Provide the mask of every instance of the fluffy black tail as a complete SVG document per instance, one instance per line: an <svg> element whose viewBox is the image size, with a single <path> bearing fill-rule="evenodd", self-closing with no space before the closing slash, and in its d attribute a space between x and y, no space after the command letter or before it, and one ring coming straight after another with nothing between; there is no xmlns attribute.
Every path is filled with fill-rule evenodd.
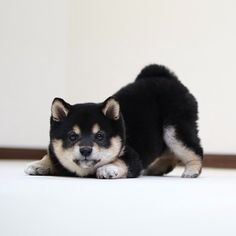
<svg viewBox="0 0 236 236"><path fill-rule="evenodd" d="M136 81L144 78L151 77L169 77L176 78L176 77L173 72L172 72L166 67L162 65L152 64L151 64L142 69L142 70L139 74L136 79Z"/></svg>

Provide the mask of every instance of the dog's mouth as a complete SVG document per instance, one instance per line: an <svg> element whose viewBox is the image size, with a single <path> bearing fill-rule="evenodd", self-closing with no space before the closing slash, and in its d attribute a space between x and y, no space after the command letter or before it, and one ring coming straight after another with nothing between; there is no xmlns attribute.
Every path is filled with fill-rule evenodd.
<svg viewBox="0 0 236 236"><path fill-rule="evenodd" d="M94 167L100 160L83 160L75 159L73 160L74 162L75 163L80 166L80 167L85 169Z"/></svg>

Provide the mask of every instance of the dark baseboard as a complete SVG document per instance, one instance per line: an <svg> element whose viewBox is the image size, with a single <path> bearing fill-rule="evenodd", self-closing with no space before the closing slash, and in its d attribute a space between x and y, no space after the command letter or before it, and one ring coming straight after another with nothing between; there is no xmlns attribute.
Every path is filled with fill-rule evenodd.
<svg viewBox="0 0 236 236"><path fill-rule="evenodd" d="M22 160L26 159L37 160L41 159L46 153L46 149L42 149L14 148L0 148L0 159L11 160ZM232 155L214 154L205 154L204 159L203 166L207 167L220 168L236 168L236 155Z"/></svg>
<svg viewBox="0 0 236 236"><path fill-rule="evenodd" d="M47 152L46 149L40 149L22 148L0 148L0 159L11 159L22 160L27 159L38 160L44 156Z"/></svg>
<svg viewBox="0 0 236 236"><path fill-rule="evenodd" d="M232 155L216 154L205 154L204 157L203 166L205 167L222 168L236 168L236 155Z"/></svg>

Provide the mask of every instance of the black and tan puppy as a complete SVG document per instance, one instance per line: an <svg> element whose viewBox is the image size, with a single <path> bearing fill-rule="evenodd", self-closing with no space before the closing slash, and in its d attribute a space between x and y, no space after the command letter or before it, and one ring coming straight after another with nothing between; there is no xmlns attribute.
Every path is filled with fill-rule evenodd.
<svg viewBox="0 0 236 236"><path fill-rule="evenodd" d="M143 69L135 81L120 90L104 102L97 104L91 103L71 105L59 98L55 98L52 104L51 115L50 142L47 155L42 160L34 162L27 167L25 173L32 175L56 175L83 176L97 176L97 178L114 178L137 177L142 173L148 175L162 175L172 171L178 161L182 162L185 167L182 177L192 178L199 176L202 166L203 153L198 135L197 122L198 116L197 103L194 97L172 72L163 66L151 65Z"/></svg>

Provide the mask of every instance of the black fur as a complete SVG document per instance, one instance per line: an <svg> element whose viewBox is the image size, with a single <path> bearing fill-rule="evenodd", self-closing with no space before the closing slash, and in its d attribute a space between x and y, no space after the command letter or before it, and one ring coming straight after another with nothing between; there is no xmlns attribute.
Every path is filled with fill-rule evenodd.
<svg viewBox="0 0 236 236"><path fill-rule="evenodd" d="M198 155L203 157L203 152L198 135L197 121L198 117L198 112L196 100L186 87L178 80L176 76L165 67L157 65L151 65L146 67L145 67L137 77L136 81L126 86L116 93L114 96L119 102L121 107L121 112L124 118L126 127L126 137L127 135L126 145L133 148L138 153L143 165L145 169L154 159L162 154L167 148L163 139L163 127L170 125L173 125L176 129L178 138Z"/></svg>
<svg viewBox="0 0 236 236"><path fill-rule="evenodd" d="M150 65L143 69L134 82L124 87L112 96L120 105L121 111L118 118L112 119L114 110L106 116L101 112L106 104L107 100L103 103L96 104L92 103L71 105L61 100L68 112L67 118L61 109L58 115L60 122L51 117L50 140L57 139L62 139L64 149L68 148L73 145L68 139L68 133L76 123L83 129L83 142L87 142L86 145L93 145L94 137L89 133L93 124L98 123L106 133L106 138L103 143L97 144L107 149L110 145L110 137L121 136L123 153L119 158L123 160L128 167L128 173L127 177L136 177L140 174L142 169L144 169L158 157L162 155L167 150L167 146L164 141L163 136L163 131L164 127L171 126L175 127L177 138L185 145L199 156L203 157L203 152L198 135L197 121L198 117L198 110L196 100L186 87L179 81L176 75L163 66L157 65ZM64 175L76 175L61 165L56 156L53 149L52 144L49 144L49 154L56 168Z"/></svg>

